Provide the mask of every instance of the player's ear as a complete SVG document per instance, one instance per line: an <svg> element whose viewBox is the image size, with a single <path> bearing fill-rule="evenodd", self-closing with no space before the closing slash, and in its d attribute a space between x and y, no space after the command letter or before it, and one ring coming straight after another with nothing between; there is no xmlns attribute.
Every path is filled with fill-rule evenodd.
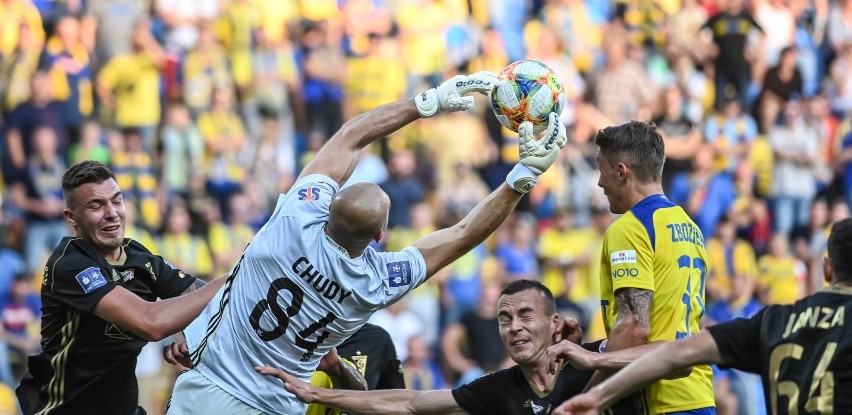
<svg viewBox="0 0 852 415"><path fill-rule="evenodd" d="M385 232L384 228L382 229L381 229L374 235L373 239L376 243L380 243L383 238Z"/></svg>
<svg viewBox="0 0 852 415"><path fill-rule="evenodd" d="M825 256L823 259L824 280L829 284L833 283L834 280L833 269L828 257L829 256Z"/></svg>
<svg viewBox="0 0 852 415"><path fill-rule="evenodd" d="M619 162L616 166L616 171L617 169L619 179L621 180L625 180L629 169L627 165L623 162Z"/></svg>
<svg viewBox="0 0 852 415"><path fill-rule="evenodd" d="M67 222L70 225L76 229L76 222L73 217L73 213L70 208L65 208L63 212L64 217Z"/></svg>

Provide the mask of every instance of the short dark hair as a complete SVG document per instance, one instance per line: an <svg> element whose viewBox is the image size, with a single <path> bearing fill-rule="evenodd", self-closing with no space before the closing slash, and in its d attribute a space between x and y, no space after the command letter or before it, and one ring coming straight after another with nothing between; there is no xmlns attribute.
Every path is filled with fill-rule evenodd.
<svg viewBox="0 0 852 415"><path fill-rule="evenodd" d="M852 251L852 218L848 218L839 221L833 224L829 238L827 247L829 262L831 263L835 277L835 281L840 282L852 282L852 255L848 254Z"/></svg>
<svg viewBox="0 0 852 415"><path fill-rule="evenodd" d="M661 181L662 170L665 159L665 149L662 137L655 124L638 121L632 121L621 125L608 127L599 131L594 142L599 146L601 154L611 160L615 156L619 162L624 162L641 179L648 181Z"/></svg>
<svg viewBox="0 0 852 415"><path fill-rule="evenodd" d="M545 311L548 315L556 313L555 301L552 292L544 285L538 281L526 279L521 279L513 281L504 287L501 292L501 296L506 295L511 295L528 290L534 290L540 292L545 298Z"/></svg>
<svg viewBox="0 0 852 415"><path fill-rule="evenodd" d="M91 160L86 160L73 165L67 169L62 178L62 187L63 193L67 206L71 206L73 200L72 196L74 190L85 184L92 183L100 183L109 179L116 179L111 170L105 165L99 162Z"/></svg>

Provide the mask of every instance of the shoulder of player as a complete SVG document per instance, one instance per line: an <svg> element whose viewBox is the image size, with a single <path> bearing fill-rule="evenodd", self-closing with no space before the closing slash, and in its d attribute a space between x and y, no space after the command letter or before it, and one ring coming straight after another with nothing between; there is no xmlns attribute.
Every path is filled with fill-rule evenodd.
<svg viewBox="0 0 852 415"><path fill-rule="evenodd" d="M604 239L620 241L625 239L634 240L648 240L648 234L643 225L640 221L632 212L628 211L612 223L606 232Z"/></svg>
<svg viewBox="0 0 852 415"><path fill-rule="evenodd" d="M129 255L133 253L139 253L147 255L153 256L150 250L139 242L134 239L130 238L125 238L123 243L123 247L127 253Z"/></svg>
<svg viewBox="0 0 852 415"><path fill-rule="evenodd" d="M91 250L87 243L80 238L76 237L65 237L49 258L46 265L46 271L49 275L53 275L57 273L63 274L75 270L83 269L94 266L100 267L102 264L93 257Z"/></svg>

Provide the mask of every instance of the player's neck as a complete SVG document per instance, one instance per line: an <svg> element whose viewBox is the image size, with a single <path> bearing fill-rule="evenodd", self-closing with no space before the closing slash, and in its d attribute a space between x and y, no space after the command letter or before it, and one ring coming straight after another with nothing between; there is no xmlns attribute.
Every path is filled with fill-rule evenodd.
<svg viewBox="0 0 852 415"><path fill-rule="evenodd" d="M553 383L554 378L558 375L559 369L553 374L549 373L548 362L545 354L545 358L541 359L535 364L520 364L518 365L530 386L540 391L548 391L554 386Z"/></svg>
<svg viewBox="0 0 852 415"><path fill-rule="evenodd" d="M340 238L336 236L330 226L326 225L324 228L324 232L332 243L343 252L349 255L350 258L356 258L360 256L366 248L366 246L359 249L354 249L351 247L341 244Z"/></svg>
<svg viewBox="0 0 852 415"><path fill-rule="evenodd" d="M634 206L651 195L664 194L663 191L662 184L658 182L642 183L637 182L628 190L627 197L630 207Z"/></svg>

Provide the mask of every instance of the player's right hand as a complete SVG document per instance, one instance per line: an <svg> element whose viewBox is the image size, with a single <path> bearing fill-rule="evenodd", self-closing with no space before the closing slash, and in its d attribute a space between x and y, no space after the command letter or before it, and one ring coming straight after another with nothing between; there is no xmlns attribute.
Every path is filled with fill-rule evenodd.
<svg viewBox="0 0 852 415"><path fill-rule="evenodd" d="M439 86L420 93L414 100L421 117L430 117L440 112L468 111L474 106L474 98L466 95L472 92L477 92L485 95L489 93L497 81L497 76L487 70L468 75L457 75L443 82Z"/></svg>
<svg viewBox="0 0 852 415"><path fill-rule="evenodd" d="M163 356L166 361L167 362L173 365L177 365L185 367L187 369L192 369L193 365L191 361L187 343L185 342L173 342L173 343L163 348Z"/></svg>
<svg viewBox="0 0 852 415"><path fill-rule="evenodd" d="M302 402L310 404L316 401L316 392L319 388L316 387L293 376L288 374L281 369L268 366L261 366L254 368L257 372L264 375L276 377L284 382L284 388L289 392L296 396Z"/></svg>
<svg viewBox="0 0 852 415"><path fill-rule="evenodd" d="M584 370L594 369L591 353L581 346L567 340L564 340L547 348L548 364L549 373L555 373L560 361L566 358L574 367Z"/></svg>

